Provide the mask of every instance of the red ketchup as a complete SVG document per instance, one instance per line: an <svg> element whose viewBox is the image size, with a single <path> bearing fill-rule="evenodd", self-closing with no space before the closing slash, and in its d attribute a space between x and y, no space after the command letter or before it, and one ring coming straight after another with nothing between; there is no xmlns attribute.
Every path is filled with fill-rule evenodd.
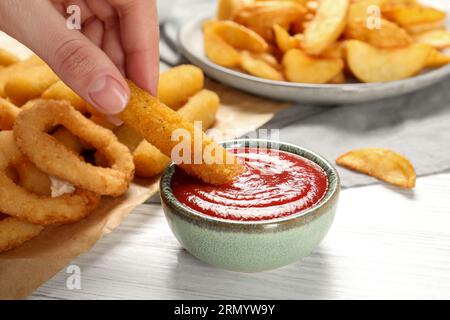
<svg viewBox="0 0 450 320"><path fill-rule="evenodd" d="M172 179L172 190L176 198L185 205L197 211L207 215L224 219L243 221L255 221L268 220L300 213L314 206L323 199L328 189L328 179L324 170L314 162L298 155L278 150L274 150L251 148L242 148L231 150L244 162L246 170L227 185L217 186L208 185L188 175L182 170L177 168Z"/></svg>

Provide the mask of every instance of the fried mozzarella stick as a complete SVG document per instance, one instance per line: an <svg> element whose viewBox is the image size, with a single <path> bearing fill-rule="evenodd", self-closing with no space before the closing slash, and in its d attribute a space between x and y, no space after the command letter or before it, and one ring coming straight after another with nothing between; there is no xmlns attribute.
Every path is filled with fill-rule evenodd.
<svg viewBox="0 0 450 320"><path fill-rule="evenodd" d="M217 185L224 184L230 181L242 171L242 167L237 158L232 155L205 135L199 128L195 128L193 124L149 94L128 80L131 92L131 98L127 108L119 115L125 124L137 130L145 139L156 147L165 155L173 160L188 173L207 183ZM179 150L183 161L178 161L172 157L172 151ZM177 133L181 139L176 139Z"/></svg>
<svg viewBox="0 0 450 320"><path fill-rule="evenodd" d="M126 145L132 148L136 172L136 176L150 178L160 174L170 164L171 159L163 154L155 147L145 140L137 133L128 133L126 137L120 138L119 132L115 132L121 142L124 141ZM189 100L178 112L183 118L191 122L197 121L201 122L203 130L210 128L214 124L218 107L219 109L220 100L216 93L208 90L202 90L192 97ZM124 131L135 130L126 126L122 126ZM132 141L137 141L136 137L137 134L141 139L137 145Z"/></svg>
<svg viewBox="0 0 450 320"><path fill-rule="evenodd" d="M5 90L6 83L10 80L10 78L14 76L18 73L20 73L27 69L32 67L45 65L45 63L37 56L34 55L27 59L11 65L0 70L0 97L7 97Z"/></svg>
<svg viewBox="0 0 450 320"><path fill-rule="evenodd" d="M32 99L38 98L52 85L58 81L58 77L57 76L48 65L38 65L36 66L32 66L18 71L10 76L4 87L4 91L7 97L14 103L19 106L20 106Z"/></svg>
<svg viewBox="0 0 450 320"><path fill-rule="evenodd" d="M0 131L5 130L12 130L15 120L18 114L20 113L21 109L17 107L13 104L7 100L0 98Z"/></svg>
<svg viewBox="0 0 450 320"><path fill-rule="evenodd" d="M79 96L70 88L63 82L59 80L48 88L42 95L42 98L48 100L66 100L77 110L83 114L87 112L86 106L86 102Z"/></svg>
<svg viewBox="0 0 450 320"><path fill-rule="evenodd" d="M216 115L220 104L220 100L217 94L209 90L205 89L192 96L189 100L183 107L178 110L178 113L185 119L191 122L201 122L203 131L211 127L214 123L216 119Z"/></svg>
<svg viewBox="0 0 450 320"><path fill-rule="evenodd" d="M20 61L19 58L12 53L2 48L0 48L0 66L4 66L6 67L17 63Z"/></svg>
<svg viewBox="0 0 450 320"><path fill-rule="evenodd" d="M182 65L170 69L161 73L159 81L158 96L161 102L173 109L177 110L187 102L189 98L201 90L204 86L204 76L202 70L192 65Z"/></svg>

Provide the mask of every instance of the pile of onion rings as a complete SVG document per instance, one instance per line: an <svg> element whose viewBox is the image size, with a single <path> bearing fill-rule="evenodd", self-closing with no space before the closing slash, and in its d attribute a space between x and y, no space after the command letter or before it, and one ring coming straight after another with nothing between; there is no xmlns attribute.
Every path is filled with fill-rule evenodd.
<svg viewBox="0 0 450 320"><path fill-rule="evenodd" d="M134 165L132 155L128 148L119 142L113 132L93 122L76 110L67 101L43 100L36 100L29 103L23 108L19 108L3 98L0 103L0 252L13 249L39 235L46 226L73 223L87 217L100 204L101 196L120 196L126 192L134 175ZM99 167L81 152L98 151L103 154L107 162L107 167ZM52 188L56 185L66 191L60 192Z"/></svg>
<svg viewBox="0 0 450 320"><path fill-rule="evenodd" d="M46 64L35 55L26 60L15 59L10 65L3 65L0 58L0 252L14 249L43 232L53 232L46 226L74 223L89 216L101 203L103 197L118 197L126 193L135 174L141 178L152 178L159 175L170 162L171 132L179 127L194 131L192 122L201 121L205 130L214 124L220 103L219 98L214 92L204 89L204 76L202 71L196 67L187 65L173 68L161 74L158 95L162 103L130 82L132 97L126 111L121 115L125 124L119 127L112 125L97 111L57 78ZM186 170L208 182L219 184L232 178L239 170L239 164L186 166ZM211 145L222 150L202 133L202 145Z"/></svg>
<svg viewBox="0 0 450 320"><path fill-rule="evenodd" d="M99 196L92 192L81 189L77 189L75 193L71 194L66 194L60 197L54 198L33 193L17 184L4 173L9 166L13 167L19 162L26 161L24 156L17 147L11 131L5 131L0 133L0 184L2 187L0 190L0 211L14 217L37 225L62 224L75 222L87 216L98 204Z"/></svg>

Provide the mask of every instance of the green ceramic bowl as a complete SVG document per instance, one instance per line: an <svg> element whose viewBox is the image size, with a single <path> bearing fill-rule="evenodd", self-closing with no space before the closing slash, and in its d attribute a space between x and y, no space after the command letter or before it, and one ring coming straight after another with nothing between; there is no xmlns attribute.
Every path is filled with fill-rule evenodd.
<svg viewBox="0 0 450 320"><path fill-rule="evenodd" d="M258 272L278 268L294 262L310 254L326 235L333 222L338 202L340 187L339 177L336 170L330 163L320 156L310 151L294 145L263 140L235 140L222 143L226 148L247 147L275 148L302 156L313 161L322 167L328 175L329 183L329 189L324 199L312 208L297 214L285 217L264 221L249 222L228 220L212 217L196 211L186 206L177 200L171 191L171 179L175 169L174 165L169 166L164 173L161 180L161 199L166 218L175 236L184 248L196 257L205 262L214 266L229 270L243 272Z"/></svg>

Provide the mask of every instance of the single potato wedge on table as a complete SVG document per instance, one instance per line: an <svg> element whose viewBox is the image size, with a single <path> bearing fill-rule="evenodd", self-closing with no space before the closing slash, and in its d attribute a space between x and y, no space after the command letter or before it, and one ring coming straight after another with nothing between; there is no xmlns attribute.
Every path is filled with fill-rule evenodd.
<svg viewBox="0 0 450 320"><path fill-rule="evenodd" d="M407 189L411 189L415 187L416 183L416 173L409 160L395 152L387 149L379 148L368 148L366 149L354 150L340 157L336 161L337 164L351 170L363 173L396 186Z"/></svg>

